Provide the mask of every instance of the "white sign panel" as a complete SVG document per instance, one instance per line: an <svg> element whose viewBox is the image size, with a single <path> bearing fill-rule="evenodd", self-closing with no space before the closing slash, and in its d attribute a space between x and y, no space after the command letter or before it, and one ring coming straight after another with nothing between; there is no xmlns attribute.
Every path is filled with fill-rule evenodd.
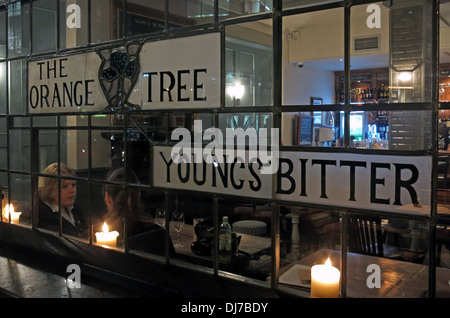
<svg viewBox="0 0 450 318"><path fill-rule="evenodd" d="M171 147L156 146L153 152L153 180L154 186L175 189L193 190L204 192L243 196L259 198L263 197L269 199L272 195L272 175L266 174L261 174L259 170L259 164L255 163L231 163L209 164L205 162L201 163L188 163L182 162L177 164L171 158Z"/></svg>
<svg viewBox="0 0 450 318"><path fill-rule="evenodd" d="M303 152L281 152L278 172L274 176L260 173L258 164L223 164L216 166L205 163L174 163L171 159L171 147L154 147L153 181L155 186L162 187L259 198L271 198L294 202L300 202L402 213L429 214L431 210L431 178L432 160L431 156L412 157L408 156L396 156Z"/></svg>
<svg viewBox="0 0 450 318"><path fill-rule="evenodd" d="M304 153L286 152L280 154L280 164L277 176L277 185L274 198L291 201L333 205L356 208L396 212L421 213L429 214L431 210L431 180L432 156L417 157L351 154L302 152Z"/></svg>
<svg viewBox="0 0 450 318"><path fill-rule="evenodd" d="M100 111L104 109L107 103L98 80L98 72L101 61L96 52L82 54L28 62L28 109L30 114L43 113L73 112L88 111Z"/></svg>
<svg viewBox="0 0 450 318"><path fill-rule="evenodd" d="M138 81L129 99L130 103L138 105L143 109L197 108L220 108L220 33L207 34L145 43L142 48L140 55L140 72Z"/></svg>

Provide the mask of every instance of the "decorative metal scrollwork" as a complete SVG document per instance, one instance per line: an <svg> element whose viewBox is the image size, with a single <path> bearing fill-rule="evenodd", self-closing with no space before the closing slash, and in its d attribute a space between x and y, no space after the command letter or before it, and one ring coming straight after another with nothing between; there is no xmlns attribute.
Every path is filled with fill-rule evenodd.
<svg viewBox="0 0 450 318"><path fill-rule="evenodd" d="M139 53L143 44L135 44L125 47L103 50L97 52L102 61L99 70L99 79L100 85L107 100L109 105L105 107L105 111L111 111L118 112L132 110L141 110L140 106L130 103L128 99L131 93L139 75Z"/></svg>

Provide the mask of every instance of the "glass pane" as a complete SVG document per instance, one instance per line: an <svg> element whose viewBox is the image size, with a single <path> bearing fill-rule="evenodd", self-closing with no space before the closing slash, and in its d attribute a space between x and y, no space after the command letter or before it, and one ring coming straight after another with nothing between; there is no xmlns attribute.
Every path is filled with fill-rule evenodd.
<svg viewBox="0 0 450 318"><path fill-rule="evenodd" d="M2 62L1 64L0 62L0 114L6 114L7 108L7 64L6 62Z"/></svg>
<svg viewBox="0 0 450 318"><path fill-rule="evenodd" d="M9 216L7 212L4 215L7 219L10 218L11 222L16 224L25 225L31 225L31 216L30 212L31 202L31 177L27 175L11 174L11 187L8 191L8 194L11 206L9 206Z"/></svg>
<svg viewBox="0 0 450 318"><path fill-rule="evenodd" d="M4 7L0 7L0 30L2 30L0 33L0 59L5 58L6 58L6 42L7 44L6 35L6 10L6 6Z"/></svg>
<svg viewBox="0 0 450 318"><path fill-rule="evenodd" d="M88 130L82 130L69 129L60 131L61 136L60 149L60 153L61 161L68 165L71 168L77 171L80 170L87 170L89 166L89 155L88 134Z"/></svg>
<svg viewBox="0 0 450 318"><path fill-rule="evenodd" d="M281 132L282 140L282 144L286 146L295 146L332 147L340 147L344 146L344 140L343 136L344 132L344 123L345 119L342 112L326 111L314 111L312 112L286 112L282 113L282 128Z"/></svg>
<svg viewBox="0 0 450 318"><path fill-rule="evenodd" d="M159 0L148 2L144 2L136 0L127 0L127 13L124 21L125 21L126 34L130 36L140 34L141 34L165 31L165 0ZM120 16L121 22L124 18L122 11Z"/></svg>
<svg viewBox="0 0 450 318"><path fill-rule="evenodd" d="M431 137L431 112L427 111L370 111L366 112L360 111L356 111L350 113L350 138L352 142L352 146L359 148L387 149L394 150L419 150L428 149L432 146ZM341 111L341 118L345 115Z"/></svg>
<svg viewBox="0 0 450 318"><path fill-rule="evenodd" d="M448 223L445 224L438 224L436 230L436 263L438 267L436 269L436 297L441 298L447 298L450 296L449 292L448 283L450 280L450 230ZM448 222L448 215L446 215L446 221Z"/></svg>
<svg viewBox="0 0 450 318"><path fill-rule="evenodd" d="M10 58L13 57L26 55L30 53L30 4L25 1L17 1L8 5L8 55Z"/></svg>
<svg viewBox="0 0 450 318"><path fill-rule="evenodd" d="M7 129L6 122L7 124L6 118L2 117L4 118L0 118L0 169L6 169L7 167ZM2 184L0 181L0 185Z"/></svg>
<svg viewBox="0 0 450 318"><path fill-rule="evenodd" d="M175 29L173 28L186 27L204 24L214 22L214 0L176 0L169 2L169 27Z"/></svg>
<svg viewBox="0 0 450 318"><path fill-rule="evenodd" d="M348 234L349 249L348 260L349 281L347 291L347 296L363 297L409 297L413 298L426 297L428 284L428 269L425 261L428 251L428 226L427 222L395 218L382 218L378 216L360 215L349 215ZM368 280L368 273L359 271L360 266L366 268L370 265L373 275ZM395 286L395 288L387 288L387 286ZM356 293L364 291L357 296ZM378 284L379 288L374 288Z"/></svg>
<svg viewBox="0 0 450 318"><path fill-rule="evenodd" d="M91 7L90 25L91 27L91 42L95 43L105 41L116 39L121 37L123 33L123 26L120 22L119 15L123 10L122 5L123 1L112 2L108 0L97 0L95 1L90 1Z"/></svg>
<svg viewBox="0 0 450 318"><path fill-rule="evenodd" d="M223 223L225 217L227 217L227 221L231 227L231 244L228 242L228 249L226 242L219 237L219 269L263 281L267 281L271 274L272 258L270 253L271 243L270 237L272 209L270 204L248 202L240 201L224 201L220 201L219 210L219 217L218 224ZM219 229L219 236L224 234ZM227 256L229 248L231 255Z"/></svg>
<svg viewBox="0 0 450 318"><path fill-rule="evenodd" d="M82 46L88 44L88 5L89 0L77 0L76 2L64 0L60 0L59 9L59 42L60 48L66 48Z"/></svg>
<svg viewBox="0 0 450 318"><path fill-rule="evenodd" d="M219 19L227 19L247 15L260 13L271 12L273 8L273 0L254 0L250 1L242 0L219 0Z"/></svg>
<svg viewBox="0 0 450 318"><path fill-rule="evenodd" d="M32 47L33 53L52 51L56 49L57 45L57 0L38 0L33 2L32 11L32 27L33 31L32 42Z"/></svg>
<svg viewBox="0 0 450 318"><path fill-rule="evenodd" d="M389 4L382 2L378 2L367 5L353 6L351 12L351 47L352 93L354 102L364 104L382 102L396 103L423 102L431 101L432 83L432 58L423 58L431 55L431 33L432 19L431 8L426 1L418 1L405 5L405 1L393 1Z"/></svg>
<svg viewBox="0 0 450 318"><path fill-rule="evenodd" d="M282 3L283 9L300 8L309 7L317 5L329 4L333 3L340 2L340 0L282 0Z"/></svg>
<svg viewBox="0 0 450 318"><path fill-rule="evenodd" d="M61 187L61 205L68 205L65 209L61 207L62 215L62 233L74 237L80 238L84 240L89 240L89 231L90 227L89 222L89 212L93 210L90 205L90 190L88 182L65 179L61 179L62 184ZM76 173L76 176L82 176L82 173Z"/></svg>
<svg viewBox="0 0 450 318"><path fill-rule="evenodd" d="M227 107L240 106L268 106L273 105L273 82L272 37L271 20L263 20L230 26L226 27L226 52L225 59L226 87L225 104Z"/></svg>
<svg viewBox="0 0 450 318"><path fill-rule="evenodd" d="M42 171L50 164L58 161L58 150L57 133L57 129L40 129L38 133L39 135L39 171L38 172Z"/></svg>
<svg viewBox="0 0 450 318"><path fill-rule="evenodd" d="M450 34L450 26L449 22L450 16L450 3L446 2L447 3L440 3L439 12L440 17L439 24L440 28L439 39L439 66L440 70L439 85L439 102L450 102ZM440 112L440 118L443 120L450 120L450 111L445 110Z"/></svg>
<svg viewBox="0 0 450 318"><path fill-rule="evenodd" d="M8 80L9 90L9 114L25 114L27 111L27 98L26 100L27 92L26 69L26 61L22 60L9 61L9 76Z"/></svg>
<svg viewBox="0 0 450 318"><path fill-rule="evenodd" d="M393 91L389 89L389 75L390 49L391 45L390 36L390 16L391 10L380 2L368 5L351 6L351 31L350 35L351 43L351 55L350 62L351 68L350 89L351 103L358 104L377 104L389 102L389 96ZM343 82L344 78L343 73L339 73L339 91L341 96L338 102L343 103L344 89ZM396 53L392 53L392 58L400 59L402 51Z"/></svg>
<svg viewBox="0 0 450 318"><path fill-rule="evenodd" d="M339 268L340 264L340 243L341 227L340 214L336 212L322 209L287 206L282 206L280 209L280 273L279 282L281 285L308 291L311 287L311 266L317 264L324 264L329 257L332 265Z"/></svg>
<svg viewBox="0 0 450 318"><path fill-rule="evenodd" d="M12 170L27 171L31 171L31 164L30 160L31 156L30 151L31 151L30 142L30 132L29 128L17 128L9 131L10 137L10 167Z"/></svg>
<svg viewBox="0 0 450 318"><path fill-rule="evenodd" d="M339 104L343 93L340 89L340 75L344 69L344 12L343 8L338 8L302 14L283 17L283 24L284 32L287 36L283 38L283 50L285 61L283 68L283 105L320 105Z"/></svg>

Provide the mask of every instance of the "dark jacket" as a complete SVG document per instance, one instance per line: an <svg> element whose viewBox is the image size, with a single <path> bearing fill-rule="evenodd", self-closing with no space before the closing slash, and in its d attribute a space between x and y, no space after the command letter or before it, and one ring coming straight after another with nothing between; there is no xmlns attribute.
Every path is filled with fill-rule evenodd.
<svg viewBox="0 0 450 318"><path fill-rule="evenodd" d="M63 217L62 218L62 233L74 236L81 237L87 237L86 235L88 232L87 224L84 218L80 209L74 206L71 212L73 216L75 221L75 225L74 225ZM49 230L59 232L59 213L53 211L52 208L43 202L39 200L39 216L38 227Z"/></svg>

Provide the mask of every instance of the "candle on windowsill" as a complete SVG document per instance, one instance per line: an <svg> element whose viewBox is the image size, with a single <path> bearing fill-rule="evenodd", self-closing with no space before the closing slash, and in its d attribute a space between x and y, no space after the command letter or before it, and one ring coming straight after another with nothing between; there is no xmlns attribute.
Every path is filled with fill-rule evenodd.
<svg viewBox="0 0 450 318"><path fill-rule="evenodd" d="M340 272L337 268L332 266L329 257L325 263L326 264L321 264L312 266L311 271L311 297L318 298L339 298Z"/></svg>
<svg viewBox="0 0 450 318"><path fill-rule="evenodd" d="M11 223L13 223L18 224L20 218L21 212L15 212L12 204L7 204L4 209L3 217L6 222L10 221L9 220L10 214L11 216Z"/></svg>
<svg viewBox="0 0 450 318"><path fill-rule="evenodd" d="M117 236L119 236L119 234L117 231L113 231L109 232L109 230L108 226L105 221L104 224L102 228L103 232L97 232L95 233L97 244L102 245L108 247L116 247L117 245Z"/></svg>

